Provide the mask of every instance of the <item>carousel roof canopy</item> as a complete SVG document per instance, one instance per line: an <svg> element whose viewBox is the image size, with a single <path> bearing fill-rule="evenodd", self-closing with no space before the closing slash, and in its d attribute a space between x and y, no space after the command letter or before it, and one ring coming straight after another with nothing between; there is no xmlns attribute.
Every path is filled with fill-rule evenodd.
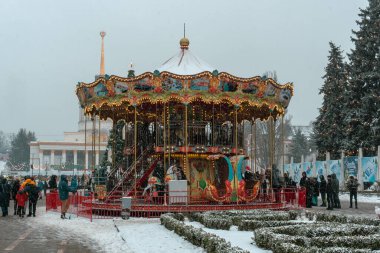
<svg viewBox="0 0 380 253"><path fill-rule="evenodd" d="M188 39L184 37L180 41L180 51L175 55L163 63L158 70L161 72L167 71L168 72L179 75L194 75L206 71L212 71L216 69L212 67L207 63L198 57L189 50L189 44L190 44Z"/></svg>
<svg viewBox="0 0 380 253"><path fill-rule="evenodd" d="M249 120L253 118L267 119L271 116L276 117L284 114L293 95L293 83L280 84L270 78L258 76L247 78L236 77L226 72L219 72L190 52L189 47L190 41L185 37L180 40L180 51L162 65L159 69L152 72L146 72L136 76L133 70L129 70L127 77L105 74L104 67L104 32L102 32L101 66L99 75L94 82L89 83L79 82L76 89L76 93L80 103L86 114L99 115L103 119L109 118L116 119L125 117L130 111L139 106L140 113L145 113L149 117L166 104L172 102L184 105L200 105L212 108L216 105L220 108L226 104L225 110L236 110L238 107L241 120L245 119Z"/></svg>

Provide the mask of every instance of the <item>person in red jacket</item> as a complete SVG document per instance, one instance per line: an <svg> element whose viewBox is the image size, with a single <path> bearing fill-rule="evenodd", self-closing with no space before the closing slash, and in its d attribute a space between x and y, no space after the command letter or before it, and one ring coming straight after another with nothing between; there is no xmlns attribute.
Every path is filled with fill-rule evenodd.
<svg viewBox="0 0 380 253"><path fill-rule="evenodd" d="M25 214L25 204L28 198L27 193L21 190L17 193L16 197L18 208L17 212L18 212L19 217L21 217L23 218Z"/></svg>

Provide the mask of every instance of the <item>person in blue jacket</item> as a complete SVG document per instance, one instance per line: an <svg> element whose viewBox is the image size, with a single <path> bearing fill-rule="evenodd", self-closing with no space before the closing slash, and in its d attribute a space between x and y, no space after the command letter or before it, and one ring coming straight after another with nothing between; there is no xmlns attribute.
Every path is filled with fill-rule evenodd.
<svg viewBox="0 0 380 253"><path fill-rule="evenodd" d="M59 196L60 199L62 203L61 210L61 218L64 219L66 218L66 213L69 208L70 203L69 200L69 192L71 192L75 193L76 191L76 189L72 189L74 188L68 186L68 182L66 177L65 175L61 175L61 179L58 186Z"/></svg>
<svg viewBox="0 0 380 253"><path fill-rule="evenodd" d="M78 183L77 176L73 176L72 180L71 181L71 185L70 185L72 189L73 189L77 190L78 188Z"/></svg>

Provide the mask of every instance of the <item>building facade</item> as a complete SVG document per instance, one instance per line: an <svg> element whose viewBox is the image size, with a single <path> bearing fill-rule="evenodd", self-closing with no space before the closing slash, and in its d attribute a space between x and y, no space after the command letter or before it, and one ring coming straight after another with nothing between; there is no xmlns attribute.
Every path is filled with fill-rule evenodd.
<svg viewBox="0 0 380 253"><path fill-rule="evenodd" d="M58 171L62 172L66 171L82 173L86 171L90 171L99 164L106 150L110 130L112 127L112 121L100 121L96 118L94 121L84 116L83 112L80 108L79 113L78 132L64 132L64 137L62 141L46 141L42 140L36 141L30 143L30 162L32 169L42 174L51 174L51 172Z"/></svg>

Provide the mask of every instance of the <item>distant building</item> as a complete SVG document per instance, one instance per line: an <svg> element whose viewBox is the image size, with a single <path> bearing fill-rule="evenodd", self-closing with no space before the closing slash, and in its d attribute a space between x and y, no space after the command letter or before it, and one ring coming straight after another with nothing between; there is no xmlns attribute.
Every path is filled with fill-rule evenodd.
<svg viewBox="0 0 380 253"><path fill-rule="evenodd" d="M95 118L95 152L92 147L93 123L90 119L84 117L83 111L81 108L79 112L78 132L64 132L64 137L62 141L45 141L41 140L32 142L30 144L30 164L33 165L33 169L36 170L43 171L41 174L49 173L46 169L51 170L49 169L64 171L72 171L75 169L79 172L83 172L83 170L92 168L93 164L93 157L95 160L95 165L98 165L106 149L109 135L109 131L112 127L112 121L100 121L100 137L99 134L99 120ZM99 143L99 137L100 139L100 146Z"/></svg>

